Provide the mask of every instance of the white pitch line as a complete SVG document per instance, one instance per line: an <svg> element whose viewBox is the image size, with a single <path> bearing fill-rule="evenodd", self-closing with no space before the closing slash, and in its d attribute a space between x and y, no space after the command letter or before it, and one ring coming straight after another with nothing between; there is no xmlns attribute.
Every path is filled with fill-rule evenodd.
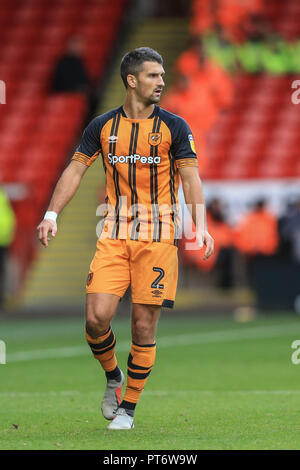
<svg viewBox="0 0 300 470"><path fill-rule="evenodd" d="M241 328L237 329L216 331L203 333L195 333L162 337L157 339L157 344L159 348L170 347L187 346L197 344L222 343L235 341L267 338L278 337L293 334L293 338L297 340L297 334L300 340L300 322L281 325ZM22 361L47 359L67 357L75 357L88 355L89 351L87 346L76 346L70 347L32 350L12 353L7 353L7 363L20 362ZM116 351L123 352L129 351L130 347L130 340L117 343ZM7 349L10 347L7 344Z"/></svg>
<svg viewBox="0 0 300 470"><path fill-rule="evenodd" d="M300 390L167 390L149 391L143 391L143 395L165 396L176 395L216 395L221 394L226 395L247 395L251 394L258 395L300 395ZM64 391L26 392L0 392L0 398L19 397L27 397L34 398L35 396L42 397L47 397L51 396L55 397L60 396L81 396L94 395L99 393L99 389L93 391L63 390Z"/></svg>
<svg viewBox="0 0 300 470"><path fill-rule="evenodd" d="M173 394L177 395L179 394L202 395L231 394L238 394L245 395L249 394L262 395L266 394L277 395L288 395L293 394L300 395L300 390L197 390L172 390L170 391L144 391L143 394L155 395L159 396L164 395L169 396Z"/></svg>

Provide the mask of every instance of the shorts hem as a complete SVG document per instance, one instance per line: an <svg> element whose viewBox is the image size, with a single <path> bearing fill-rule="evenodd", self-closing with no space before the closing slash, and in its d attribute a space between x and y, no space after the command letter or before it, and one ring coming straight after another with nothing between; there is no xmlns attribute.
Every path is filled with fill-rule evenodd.
<svg viewBox="0 0 300 470"><path fill-rule="evenodd" d="M160 301L160 302L154 300L152 301L147 300L143 299L133 299L132 297L132 303L136 303L148 305L157 305L161 307L169 308L173 308L174 306L174 301L165 299Z"/></svg>
<svg viewBox="0 0 300 470"><path fill-rule="evenodd" d="M174 307L174 301L172 300L164 299L163 304L162 302L162 307L169 308L173 309Z"/></svg>
<svg viewBox="0 0 300 470"><path fill-rule="evenodd" d="M90 290L86 289L86 294L94 293L98 293L109 294L115 295L121 298L125 297L124 296L124 293L122 294L114 292L102 290Z"/></svg>

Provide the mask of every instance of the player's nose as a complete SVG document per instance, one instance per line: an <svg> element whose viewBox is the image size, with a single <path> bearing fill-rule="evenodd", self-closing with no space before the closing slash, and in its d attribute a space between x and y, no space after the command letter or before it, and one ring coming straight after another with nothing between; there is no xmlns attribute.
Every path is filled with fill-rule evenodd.
<svg viewBox="0 0 300 470"><path fill-rule="evenodd" d="M162 87L166 86L165 85L164 81L162 77L160 77L158 85Z"/></svg>

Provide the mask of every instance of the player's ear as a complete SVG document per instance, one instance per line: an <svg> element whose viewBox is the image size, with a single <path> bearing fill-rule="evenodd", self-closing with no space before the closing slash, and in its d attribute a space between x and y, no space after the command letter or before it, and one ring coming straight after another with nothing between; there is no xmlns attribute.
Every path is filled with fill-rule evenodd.
<svg viewBox="0 0 300 470"><path fill-rule="evenodd" d="M135 88L136 86L137 81L135 75L129 74L127 76L127 82L130 88Z"/></svg>

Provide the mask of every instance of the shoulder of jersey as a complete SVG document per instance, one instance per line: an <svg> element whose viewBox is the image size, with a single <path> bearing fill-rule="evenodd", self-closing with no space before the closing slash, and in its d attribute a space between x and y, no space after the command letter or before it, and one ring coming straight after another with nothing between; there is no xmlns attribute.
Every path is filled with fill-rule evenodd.
<svg viewBox="0 0 300 470"><path fill-rule="evenodd" d="M171 112L166 110L163 108L159 107L159 113L158 111L159 116L168 126L170 125L172 126L185 123L187 122L181 117Z"/></svg>
<svg viewBox="0 0 300 470"><path fill-rule="evenodd" d="M97 116L93 118L91 122L92 122L96 125L102 126L108 121L114 117L114 115L118 114L119 111L120 113L120 107L113 109L103 114Z"/></svg>

